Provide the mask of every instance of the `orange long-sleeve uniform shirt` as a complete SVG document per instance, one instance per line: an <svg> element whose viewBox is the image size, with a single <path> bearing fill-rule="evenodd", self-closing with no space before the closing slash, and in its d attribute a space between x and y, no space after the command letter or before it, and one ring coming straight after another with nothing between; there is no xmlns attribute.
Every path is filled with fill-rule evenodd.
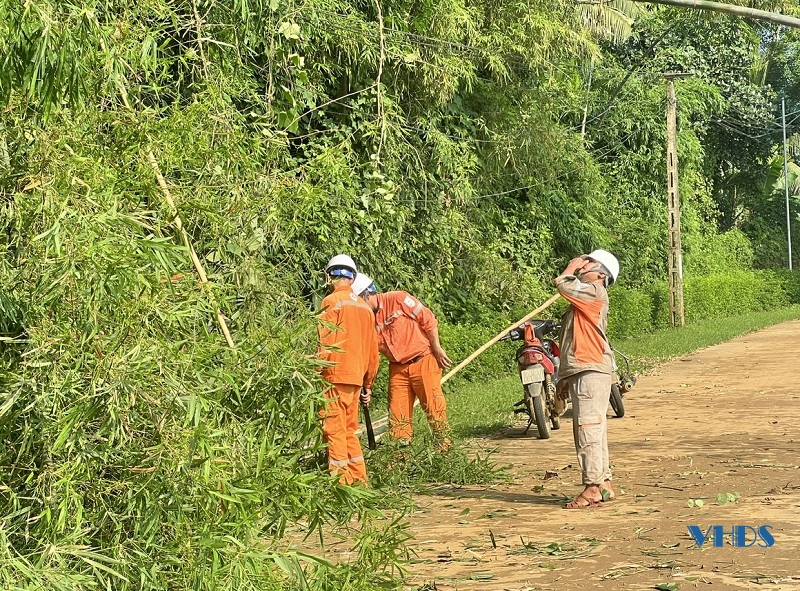
<svg viewBox="0 0 800 591"><path fill-rule="evenodd" d="M438 323L433 313L418 300L405 291L393 291L375 295L379 305L375 313L379 342L379 350L390 362L403 363L432 352L432 348L427 333L436 328Z"/></svg>
<svg viewBox="0 0 800 591"><path fill-rule="evenodd" d="M561 275L555 281L558 292L571 303L561 321L559 380L586 371L593 371L609 374L613 372L613 354L607 341L603 336L606 332L609 303L606 289L601 284L581 282L575 275Z"/></svg>
<svg viewBox="0 0 800 591"><path fill-rule="evenodd" d="M378 306L375 315L377 326L380 352L389 359L389 432L392 437L408 441L412 438L414 401L417 397L434 431L446 437L448 427L446 413L446 402L441 386L441 370L435 357L432 353L432 346L427 334L439 326L433 313L418 300L405 291L395 291L376 295Z"/></svg>
<svg viewBox="0 0 800 591"><path fill-rule="evenodd" d="M322 377L330 383L360 386L371 388L378 372L379 362L378 343L373 312L369 306L360 298L353 294L349 285L339 284L323 301L320 317L323 321L337 326L342 330L332 330L322 325L318 328L320 344L319 358L334 364L322 368Z"/></svg>

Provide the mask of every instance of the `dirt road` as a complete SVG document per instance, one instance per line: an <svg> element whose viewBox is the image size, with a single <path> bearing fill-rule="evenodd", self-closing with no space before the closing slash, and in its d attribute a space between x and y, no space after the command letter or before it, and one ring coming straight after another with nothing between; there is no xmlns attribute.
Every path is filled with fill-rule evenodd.
<svg viewBox="0 0 800 591"><path fill-rule="evenodd" d="M609 421L609 444L618 499L597 508L568 511L560 507L581 490L572 441L570 413L548 441L520 435L521 428L510 429L494 438L476 441L476 445L497 449L495 461L512 465L513 482L491 486L440 490L436 495L416 498L420 509L410 517L416 555L408 580L408 589L437 591L567 589L674 589L800 589L800 390L796 376L800 365L800 322L787 322L678 359L639 379L635 389L625 397L626 417ZM709 539L700 549L687 531L688 525L697 525L704 532L712 525L772 526L773 547L732 547L730 533L719 548ZM739 493L738 501L721 503L718 494ZM703 507L689 507L690 498L703 500ZM745 543L754 542L750 530Z"/></svg>

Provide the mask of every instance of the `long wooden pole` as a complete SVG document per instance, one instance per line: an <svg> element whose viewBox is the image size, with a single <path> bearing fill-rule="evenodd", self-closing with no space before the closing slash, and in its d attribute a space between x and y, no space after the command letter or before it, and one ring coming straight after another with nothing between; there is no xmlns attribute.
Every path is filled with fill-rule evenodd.
<svg viewBox="0 0 800 591"><path fill-rule="evenodd" d="M766 21L793 28L800 28L800 18L798 18L774 12L766 11L748 7L704 0L634 0L635 2L659 4L694 9L704 10L729 14L737 16Z"/></svg>
<svg viewBox="0 0 800 591"><path fill-rule="evenodd" d="M441 383L445 383L491 346L497 342L512 330L545 310L559 299L560 294L556 293L543 304L525 316L502 331L466 358L443 377ZM372 423L372 426L377 439L387 431L388 427L388 414ZM355 432L358 436L365 430L363 425ZM419 404L418 398L414 404L414 408Z"/></svg>
<svg viewBox="0 0 800 591"><path fill-rule="evenodd" d="M560 294L556 293L543 304L521 319L511 325L499 333L466 358L451 370L441 379L442 385L459 372L492 345L496 343L513 329L517 327L521 324L529 320L549 307L559 299Z"/></svg>
<svg viewBox="0 0 800 591"><path fill-rule="evenodd" d="M217 305L216 300L208 288L208 278L185 229L170 191L161 171L155 156L151 149L148 153L148 159L155 172L158 184L173 214L175 226L180 231L185 245L189 252L192 261L200 279L201 287L208 293L213 305L216 309L217 320L227 343L230 348L235 348L235 346L225 320L225 317Z"/></svg>

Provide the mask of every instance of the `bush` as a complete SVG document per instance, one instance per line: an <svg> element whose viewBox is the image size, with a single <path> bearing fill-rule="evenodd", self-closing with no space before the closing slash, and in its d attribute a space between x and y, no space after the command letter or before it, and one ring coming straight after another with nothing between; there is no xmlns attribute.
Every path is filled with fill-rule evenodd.
<svg viewBox="0 0 800 591"><path fill-rule="evenodd" d="M16 192L0 226L0 311L4 316L0 346L0 515L0 588L153 590L190 589L201 591L299 589L305 573L319 585L338 574L363 582L342 584L338 589L372 589L392 578L393 557L351 566L333 565L324 572L302 564L277 541L290 525L302 522L312 530L326 524L365 524L366 516L384 503L377 492L341 486L313 459L322 451L318 411L324 386L317 374L315 320L301 299L287 294L301 291L282 265L271 264L257 243L206 259L216 296L232 320L236 351L229 350L216 327L214 302L198 283L188 256L154 187L153 172L134 147L116 160L97 157L90 143L75 142L75 150L87 150L79 158L63 139L50 141L45 152L31 155L32 163L50 182L36 197ZM228 193L207 196L201 213L184 200L183 219L202 221L202 230L193 225L195 246L202 256L253 234L252 227L234 214L263 210L265 196L251 193L234 198ZM89 179L97 189L88 199L75 194L74 178ZM369 552L393 551L378 540ZM150 208L138 206L143 194L153 200Z"/></svg>
<svg viewBox="0 0 800 591"><path fill-rule="evenodd" d="M439 329L442 344L455 364L460 362L494 336L509 323L505 320L500 321L496 316L482 326L474 325L455 325L440 323ZM512 346L501 342L491 347L482 354L457 375L461 378L469 380L478 379L486 379L507 375L516 368Z"/></svg>
<svg viewBox="0 0 800 591"><path fill-rule="evenodd" d="M690 323L698 320L720 318L752 312L763 311L800 303L800 273L785 271L732 270L728 272L699 276L686 277L684 281L684 307L686 323ZM668 283L661 281L643 289L613 288L609 291L610 306L609 321L609 332L612 337L627 337L669 326L669 294Z"/></svg>
<svg viewBox="0 0 800 591"><path fill-rule="evenodd" d="M754 256L753 247L749 239L741 230L735 228L722 234L688 234L689 245L695 248L686 248L684 259L685 271L691 276L701 276L726 272L732 269L747 270L752 268Z"/></svg>
<svg viewBox="0 0 800 591"><path fill-rule="evenodd" d="M609 321L608 332L610 338L625 337L651 331L653 327L652 311L654 306L652 295L645 291L621 287L609 289Z"/></svg>
<svg viewBox="0 0 800 591"><path fill-rule="evenodd" d="M790 304L796 304L800 303L800 272L785 270L775 270L764 273L766 276L779 283Z"/></svg>
<svg viewBox="0 0 800 591"><path fill-rule="evenodd" d="M684 305L687 322L703 319L717 318L770 309L789 304L789 299L780 282L774 281L770 273L751 271L732 271L725 273L691 278L685 281Z"/></svg>

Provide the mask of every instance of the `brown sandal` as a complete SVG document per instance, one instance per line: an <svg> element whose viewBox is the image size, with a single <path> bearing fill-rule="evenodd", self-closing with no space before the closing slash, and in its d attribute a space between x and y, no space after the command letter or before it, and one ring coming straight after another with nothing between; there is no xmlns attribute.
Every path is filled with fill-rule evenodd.
<svg viewBox="0 0 800 591"><path fill-rule="evenodd" d="M583 509L600 506L603 500L595 500L585 497L582 492L579 496L564 505L564 509ZM581 499L586 502L586 504L582 504L579 502Z"/></svg>

